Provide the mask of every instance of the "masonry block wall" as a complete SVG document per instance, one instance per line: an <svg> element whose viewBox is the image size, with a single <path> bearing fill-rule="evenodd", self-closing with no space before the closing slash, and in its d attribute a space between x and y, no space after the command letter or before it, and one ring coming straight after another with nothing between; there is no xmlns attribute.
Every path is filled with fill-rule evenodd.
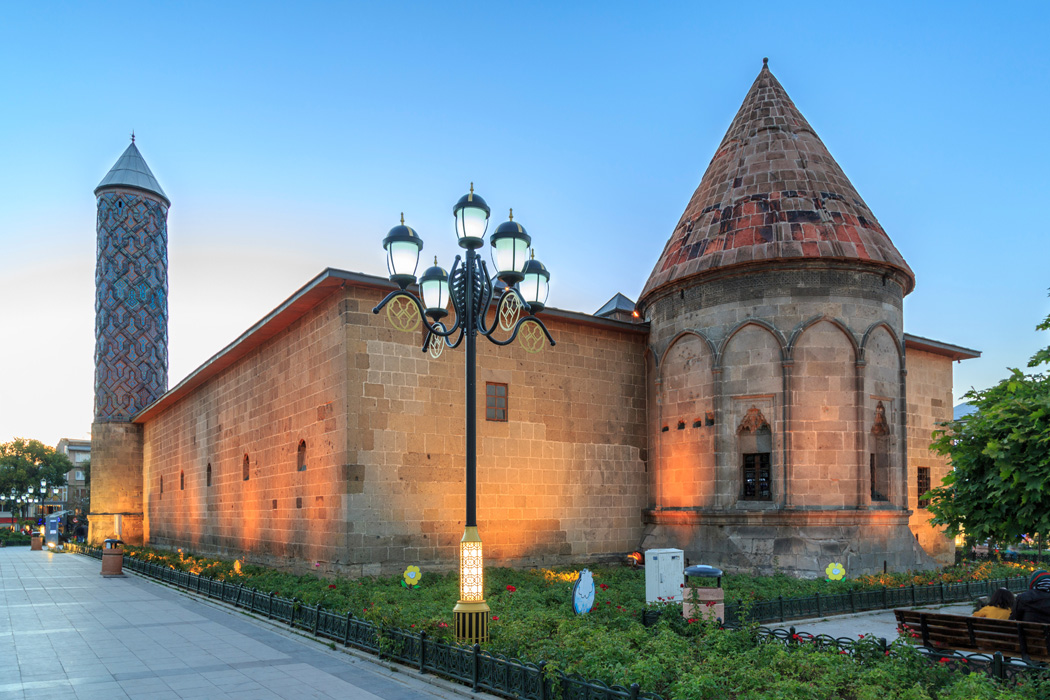
<svg viewBox="0 0 1050 700"><path fill-rule="evenodd" d="M922 493L918 489L920 469L928 470L930 487L937 487L951 469L947 459L929 450L933 432L939 424L953 419L953 404L952 393L953 379L951 358L910 348L905 358L908 370L907 397L909 419L908 430L908 461L909 505L913 512L909 524L921 547L941 564L954 563L954 542L943 535L943 528L929 525L930 513L918 504Z"/></svg>
<svg viewBox="0 0 1050 700"><path fill-rule="evenodd" d="M142 544L144 531L142 477L143 453L143 431L140 425L121 422L95 422L92 426L92 474L88 540L99 547L106 538L119 538L130 544Z"/></svg>
<svg viewBox="0 0 1050 700"><path fill-rule="evenodd" d="M237 556L244 552L258 561L281 564L293 559L305 562L337 562L345 559L347 521L344 496L352 476L346 457L346 358L339 297L329 296L288 328L145 425L145 487L150 544Z"/></svg>
<svg viewBox="0 0 1050 700"><path fill-rule="evenodd" d="M693 558L737 569L778 567L806 575L818 573L834 555L856 572L932 565L907 531L907 481L904 471L905 418L901 398L905 384L901 357L903 279L857 265L801 262L778 269L750 269L744 274L725 273L673 287L648 302L653 382L652 408L660 417L649 422L655 487L645 546L682 546ZM748 479L759 480L758 472L744 469L755 453L768 453L768 493L749 492Z"/></svg>
<svg viewBox="0 0 1050 700"><path fill-rule="evenodd" d="M517 343L500 348L478 339L478 522L488 562L504 564L552 564L619 556L637 547L643 529L639 515L646 503L644 330L621 324L591 325L563 320L546 313L544 319L558 344L531 355ZM373 290L349 289L346 331L352 365L348 379L350 456L363 472L363 490L348 496L352 563L367 573L401 568L409 562L444 568L454 564L464 524L464 358L462 349L446 350L437 360L420 351L422 334L397 332L370 311L381 297ZM507 385L507 421L486 421L486 384Z"/></svg>
<svg viewBox="0 0 1050 700"><path fill-rule="evenodd" d="M245 556L252 561L357 574L400 572L410 562L433 568L454 568L465 515L463 349L447 350L437 359L421 352L422 332L399 332L371 312L385 291L349 284L314 307L292 325L145 424L149 536L152 544ZM479 342L478 516L488 562L508 564L562 563L619 556L636 548L643 532L639 514L646 505L645 331L625 324L598 322L594 326L547 315L545 320L559 344L532 355L517 344L502 348ZM509 404L506 422L485 421L486 383L506 384ZM297 469L297 444L306 442L306 469ZM248 480L243 479L243 457L249 459Z"/></svg>

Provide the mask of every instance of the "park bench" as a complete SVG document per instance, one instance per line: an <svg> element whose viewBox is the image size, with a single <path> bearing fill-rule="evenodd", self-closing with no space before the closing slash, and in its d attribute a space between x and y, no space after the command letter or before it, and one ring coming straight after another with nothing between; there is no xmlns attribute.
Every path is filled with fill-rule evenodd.
<svg viewBox="0 0 1050 700"><path fill-rule="evenodd" d="M987 653L999 652L1006 656L1019 657L1025 660L1050 662L1050 624L981 618L959 615L934 613L916 610L895 609L894 612L899 626L916 634L925 648Z"/></svg>

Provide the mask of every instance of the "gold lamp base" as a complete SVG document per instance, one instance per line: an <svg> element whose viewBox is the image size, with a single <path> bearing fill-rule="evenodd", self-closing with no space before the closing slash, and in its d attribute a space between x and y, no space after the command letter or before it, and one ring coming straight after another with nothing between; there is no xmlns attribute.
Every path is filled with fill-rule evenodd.
<svg viewBox="0 0 1050 700"><path fill-rule="evenodd" d="M459 601L454 608L454 624L457 641L470 644L489 642L489 624L490 609L485 601L475 601L469 602Z"/></svg>

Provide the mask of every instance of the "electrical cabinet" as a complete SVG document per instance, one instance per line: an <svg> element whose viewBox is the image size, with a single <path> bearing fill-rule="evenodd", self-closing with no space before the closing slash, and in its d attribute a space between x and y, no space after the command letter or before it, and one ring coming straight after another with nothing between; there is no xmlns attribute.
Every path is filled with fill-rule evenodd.
<svg viewBox="0 0 1050 700"><path fill-rule="evenodd" d="M666 549L649 549L645 553L646 602L682 602L683 598L684 572L684 551L679 549L668 548Z"/></svg>

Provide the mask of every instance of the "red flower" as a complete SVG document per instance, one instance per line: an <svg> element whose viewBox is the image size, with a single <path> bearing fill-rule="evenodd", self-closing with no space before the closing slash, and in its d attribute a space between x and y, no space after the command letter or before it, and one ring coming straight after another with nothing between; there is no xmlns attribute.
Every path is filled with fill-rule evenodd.
<svg viewBox="0 0 1050 700"><path fill-rule="evenodd" d="M412 624L411 623L410 628L414 628L415 626L415 624Z"/></svg>
<svg viewBox="0 0 1050 700"><path fill-rule="evenodd" d="M885 656L890 656L890 651L888 650L885 651Z"/></svg>
<svg viewBox="0 0 1050 700"><path fill-rule="evenodd" d="M333 589L337 587L336 586L335 584L329 584L328 587L329 589Z"/></svg>
<svg viewBox="0 0 1050 700"><path fill-rule="evenodd" d="M516 587L512 585L506 585L506 590L511 593L516 592Z"/></svg>
<svg viewBox="0 0 1050 700"><path fill-rule="evenodd" d="M599 588L604 591L605 590L607 590L609 586L607 584L601 583L600 585L599 583Z"/></svg>
<svg viewBox="0 0 1050 700"><path fill-rule="evenodd" d="M943 664L948 662L950 660L946 657L942 657L938 662Z"/></svg>
<svg viewBox="0 0 1050 700"><path fill-rule="evenodd" d="M840 650L839 653L841 655L848 655L848 652L844 650Z"/></svg>
<svg viewBox="0 0 1050 700"><path fill-rule="evenodd" d="M492 618L493 621L498 621L500 617L493 615Z"/></svg>
<svg viewBox="0 0 1050 700"><path fill-rule="evenodd" d="M689 618L687 621L687 623L695 623L697 620L694 618Z"/></svg>

